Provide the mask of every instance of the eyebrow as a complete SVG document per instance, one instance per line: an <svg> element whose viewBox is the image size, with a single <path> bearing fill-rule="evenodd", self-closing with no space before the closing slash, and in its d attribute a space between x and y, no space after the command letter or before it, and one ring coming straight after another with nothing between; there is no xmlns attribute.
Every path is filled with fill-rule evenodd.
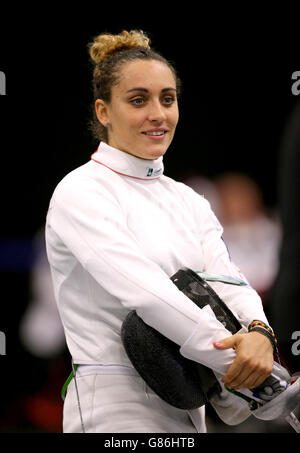
<svg viewBox="0 0 300 453"><path fill-rule="evenodd" d="M140 91L148 93L149 91L148 89L141 87L135 87L137 88L133 88L127 91L127 93L135 91ZM167 88L165 88L161 90L161 92L174 91L176 92L177 90L175 88L169 87Z"/></svg>

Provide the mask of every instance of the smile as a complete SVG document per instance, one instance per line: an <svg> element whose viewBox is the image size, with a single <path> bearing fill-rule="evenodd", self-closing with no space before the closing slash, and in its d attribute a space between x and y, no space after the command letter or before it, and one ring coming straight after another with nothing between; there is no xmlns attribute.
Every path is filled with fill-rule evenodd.
<svg viewBox="0 0 300 453"><path fill-rule="evenodd" d="M144 132L144 134L149 135L153 135L157 136L160 135L164 135L165 131L155 131L153 132Z"/></svg>
<svg viewBox="0 0 300 453"><path fill-rule="evenodd" d="M149 131L141 132L149 138L152 139L163 139L167 132L166 130L152 130L154 131Z"/></svg>

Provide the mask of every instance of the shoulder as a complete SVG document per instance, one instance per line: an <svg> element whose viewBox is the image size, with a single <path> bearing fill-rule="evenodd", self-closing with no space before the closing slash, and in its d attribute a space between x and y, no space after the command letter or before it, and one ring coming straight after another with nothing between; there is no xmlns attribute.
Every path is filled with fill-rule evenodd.
<svg viewBox="0 0 300 453"><path fill-rule="evenodd" d="M112 194L112 187L114 186L113 175L111 175L109 179L106 174L107 170L103 167L96 168L96 172L92 161L90 161L68 173L57 185L53 193L51 200L51 204L60 204L66 207L68 203L76 203L77 200L82 202L91 196L93 197L97 196L108 196Z"/></svg>
<svg viewBox="0 0 300 453"><path fill-rule="evenodd" d="M89 163L87 163L71 171L62 178L57 185L54 190L52 197L53 199L57 199L61 198L65 194L69 192L74 190L76 191L83 186L87 185L91 180L87 167Z"/></svg>
<svg viewBox="0 0 300 453"><path fill-rule="evenodd" d="M162 184L163 184L175 193L187 203L195 205L199 207L203 207L203 209L210 209L210 204L206 198L202 195L197 192L191 187L182 182L173 179L164 175L161 179Z"/></svg>
<svg viewBox="0 0 300 453"><path fill-rule="evenodd" d="M180 202L183 209L189 210L197 221L199 228L209 229L218 231L223 232L223 228L215 214L211 206L211 203L202 195L197 192L191 187L182 182L177 181L171 178L164 177L164 183L172 187L173 193L177 192L177 197Z"/></svg>

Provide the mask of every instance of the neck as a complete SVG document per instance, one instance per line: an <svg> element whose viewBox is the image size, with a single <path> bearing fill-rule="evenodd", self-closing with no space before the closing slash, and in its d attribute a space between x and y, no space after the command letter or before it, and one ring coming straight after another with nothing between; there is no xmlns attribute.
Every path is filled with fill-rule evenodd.
<svg viewBox="0 0 300 453"><path fill-rule="evenodd" d="M122 151L103 142L100 142L98 149L91 157L93 161L104 166L121 175L142 180L158 179L163 173L164 168L162 155L156 159L150 160L137 157L127 152Z"/></svg>

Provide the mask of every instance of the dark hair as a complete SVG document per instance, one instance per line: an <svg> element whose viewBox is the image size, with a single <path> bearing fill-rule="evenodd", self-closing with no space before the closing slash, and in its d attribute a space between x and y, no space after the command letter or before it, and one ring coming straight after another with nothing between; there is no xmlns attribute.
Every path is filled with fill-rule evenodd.
<svg viewBox="0 0 300 453"><path fill-rule="evenodd" d="M124 31L118 35L102 34L96 37L93 42L88 45L91 58L94 64L93 79L93 93L94 103L97 99L101 99L107 103L111 101L111 88L119 82L121 65L136 60L154 60L159 61L167 65L173 73L176 82L177 96L180 96L181 83L174 66L171 62L167 60L160 54L150 48L150 41L144 32L134 30L129 32ZM98 121L93 102L92 111L92 119L89 123L89 127L95 139L107 142L108 138L107 129Z"/></svg>

